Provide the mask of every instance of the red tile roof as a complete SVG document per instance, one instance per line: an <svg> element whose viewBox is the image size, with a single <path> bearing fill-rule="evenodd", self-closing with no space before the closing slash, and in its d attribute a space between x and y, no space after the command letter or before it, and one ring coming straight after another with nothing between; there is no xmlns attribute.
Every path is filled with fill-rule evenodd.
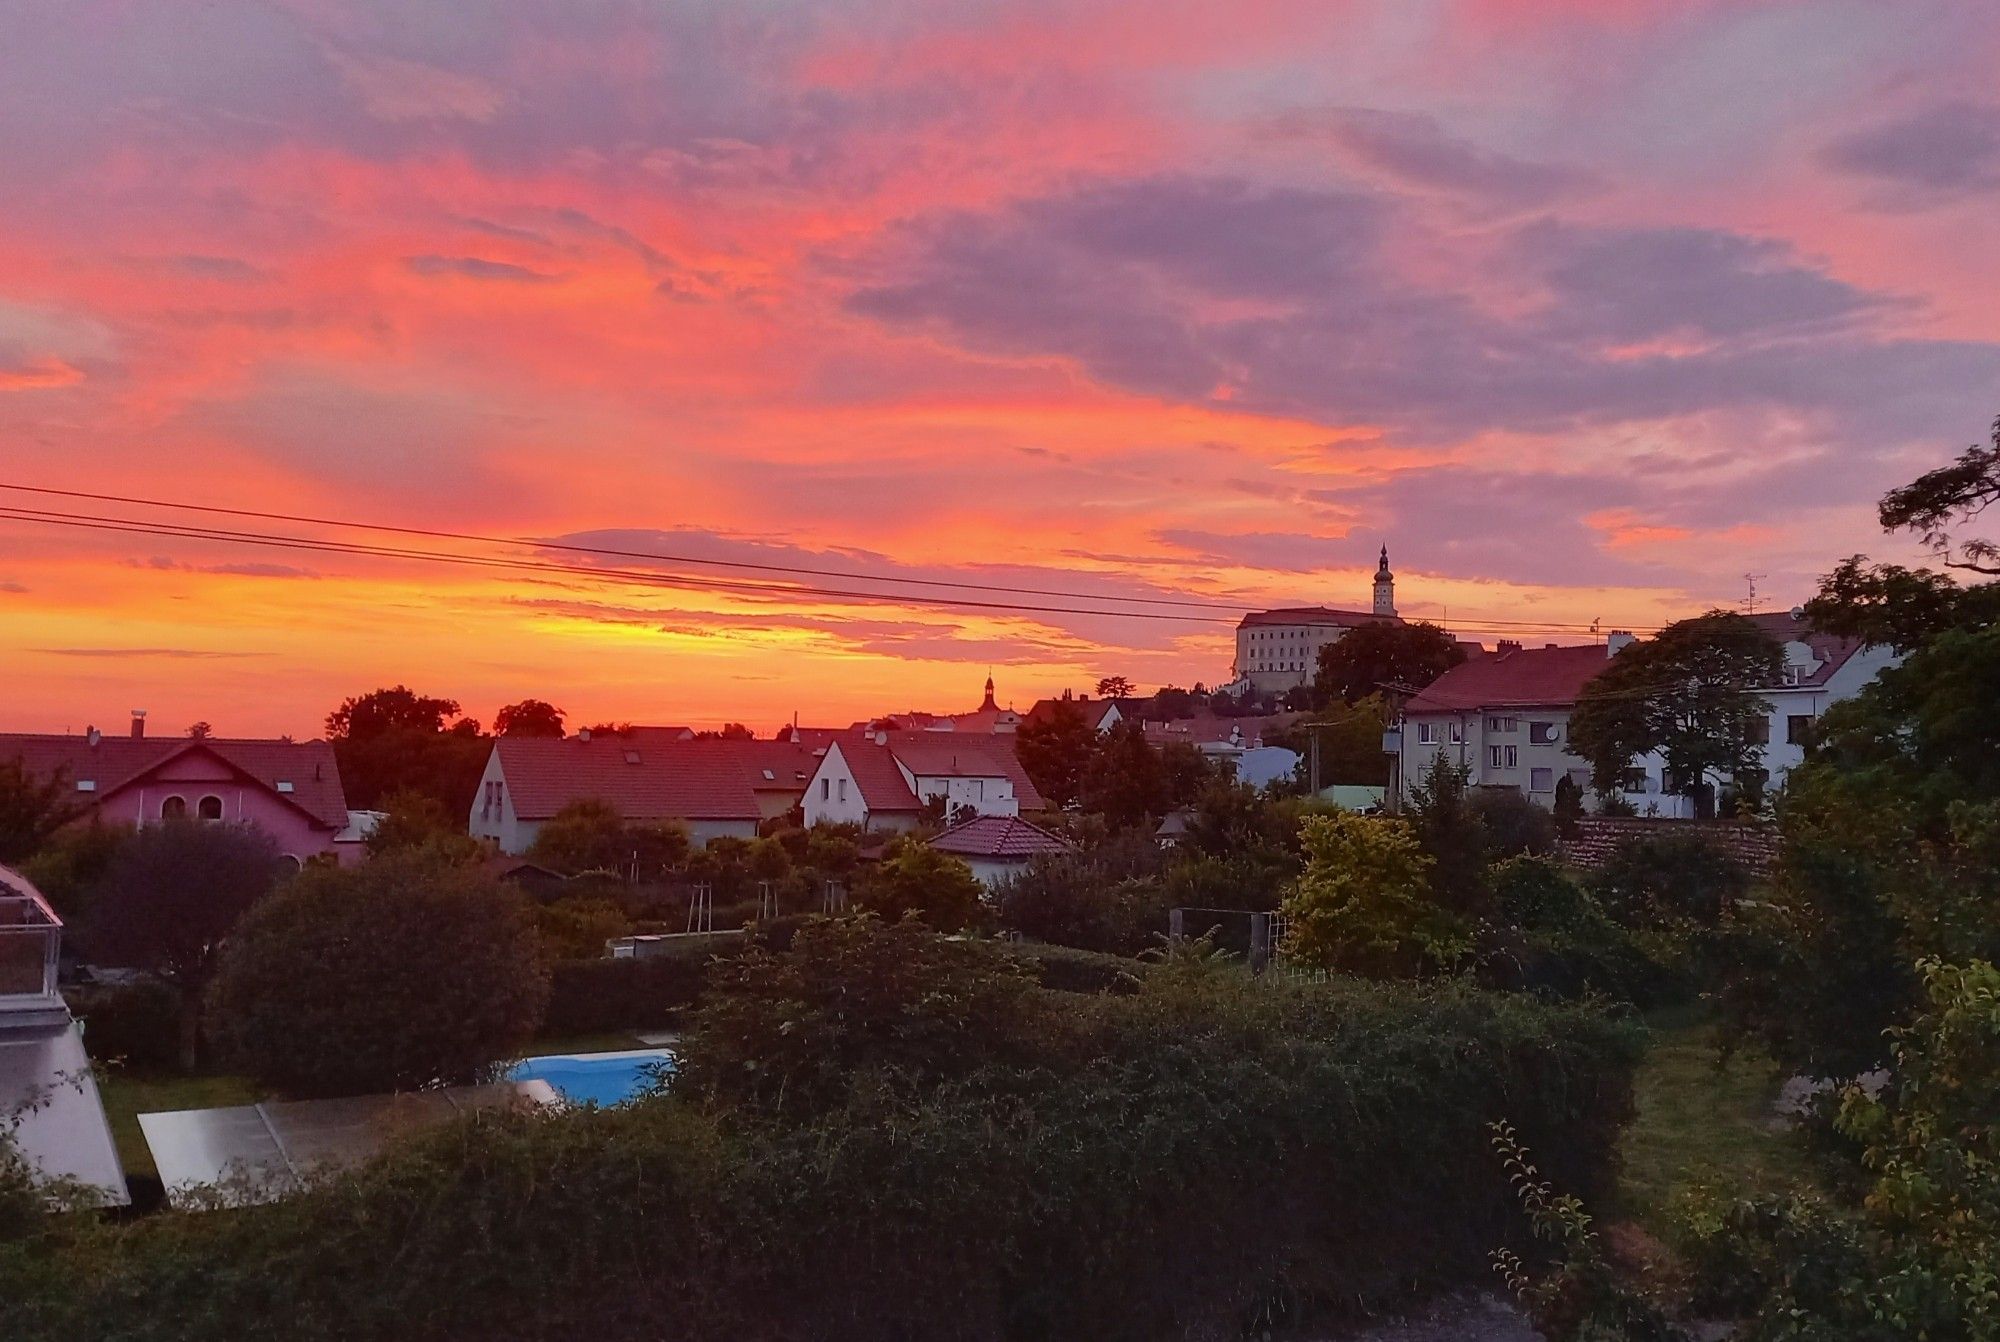
<svg viewBox="0 0 2000 1342"><path fill-rule="evenodd" d="M758 793L785 792L802 794L819 760L811 748L781 741L681 740L661 736L623 737L598 734L591 739L500 737L494 744L517 815L528 820L546 819L574 800L603 800L631 820L759 819L762 815Z"/></svg>
<svg viewBox="0 0 2000 1342"><path fill-rule="evenodd" d="M1510 649L1471 660L1447 671L1405 704L1407 713L1474 711L1492 707L1562 706L1574 703L1586 684L1610 664L1610 656L1602 643L1576 646L1554 646L1532 649Z"/></svg>
<svg viewBox="0 0 2000 1342"><path fill-rule="evenodd" d="M1143 728L1147 741L1156 745L1177 742L1196 745L1230 743L1234 734L1240 732L1240 742L1246 749L1305 715L1294 713L1273 715L1232 717L1206 716L1158 721L1144 721Z"/></svg>
<svg viewBox="0 0 2000 1342"><path fill-rule="evenodd" d="M1239 628L1271 625L1333 626L1350 627L1381 622L1402 623L1400 617L1334 609L1321 606L1280 608L1247 613L1239 622Z"/></svg>
<svg viewBox="0 0 2000 1342"><path fill-rule="evenodd" d="M1047 805L1018 761L1015 735L924 731L884 732L885 744L877 744L875 732L851 732L840 737L841 752L862 791L863 799L871 811L913 811L921 805L903 775L902 768L919 777L1004 777L1010 781L1021 810L1041 810Z"/></svg>
<svg viewBox="0 0 2000 1342"><path fill-rule="evenodd" d="M157 773L169 762L191 752L204 752L300 811L320 826L338 831L348 824L347 807L332 746L324 741L291 742L282 740L167 737L148 738L103 734L93 745L88 735L0 734L0 761L18 758L30 773L47 779L61 769L71 779L95 780L94 793L77 795L100 804L110 796ZM289 792L278 791L280 781L292 785Z"/></svg>
<svg viewBox="0 0 2000 1342"><path fill-rule="evenodd" d="M1071 851L1074 846L1068 841L1017 817L999 816L982 816L953 827L929 840L932 848L962 856L994 859L1021 858Z"/></svg>
<svg viewBox="0 0 2000 1342"><path fill-rule="evenodd" d="M1142 700L1103 698L1095 698L1039 699L1023 717L1023 725L1044 723L1052 719L1059 708L1066 705L1077 710L1087 725L1094 729L1100 729L1104 718L1111 709L1117 708L1123 717L1128 713L1128 706L1136 703L1143 704Z"/></svg>

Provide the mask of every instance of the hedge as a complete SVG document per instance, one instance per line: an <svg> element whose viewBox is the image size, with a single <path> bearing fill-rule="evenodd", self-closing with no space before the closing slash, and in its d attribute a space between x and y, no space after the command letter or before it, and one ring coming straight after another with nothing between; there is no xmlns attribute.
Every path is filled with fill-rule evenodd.
<svg viewBox="0 0 2000 1342"><path fill-rule="evenodd" d="M85 1043L90 1057L99 1064L116 1062L141 1072L181 1070L181 1003L176 991L159 982L141 981L128 984L94 984L64 988L64 998L73 1015L83 1022Z"/></svg>
<svg viewBox="0 0 2000 1342"><path fill-rule="evenodd" d="M1041 987L1064 992L1088 994L1104 993L1129 994L1138 991L1140 977L1149 968L1145 962L1112 954L1030 942L1008 944L1005 948L1008 955L1033 969Z"/></svg>
<svg viewBox="0 0 2000 1342"><path fill-rule="evenodd" d="M581 1035L650 1028L667 1023L698 1000L707 979L711 958L717 953L711 945L698 956L662 955L641 958L562 961L551 967L549 998L541 1031L548 1035Z"/></svg>
<svg viewBox="0 0 2000 1342"><path fill-rule="evenodd" d="M1053 1050L1048 1066L973 1073L938 1085L858 1084L844 1104L807 1122L779 1124L665 1095L620 1110L470 1117L284 1204L230 1213L167 1214L125 1226L64 1231L0 1255L0 1336L215 1339L251 1336L409 1342L573 1337L954 1342L1060 1337L1151 1342L1200 1330L1231 1336L1284 1321L1301 1302L1379 1303L1416 1285L1485 1281L1487 1251L1511 1237L1508 1189L1489 1148L1488 1121L1510 1119L1558 1183L1589 1195L1605 1186L1617 1130L1628 1111L1632 1036L1593 1013L1450 989L1427 993L1337 985L1315 988L1240 983L1065 1000L1081 1048Z"/></svg>

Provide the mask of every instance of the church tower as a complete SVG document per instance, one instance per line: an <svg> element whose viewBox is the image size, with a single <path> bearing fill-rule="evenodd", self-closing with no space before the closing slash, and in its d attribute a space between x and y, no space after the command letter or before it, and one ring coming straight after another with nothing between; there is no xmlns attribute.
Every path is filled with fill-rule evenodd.
<svg viewBox="0 0 2000 1342"><path fill-rule="evenodd" d="M984 698L981 706L981 711L994 711L998 709L995 698L995 684L990 672L984 686Z"/></svg>
<svg viewBox="0 0 2000 1342"><path fill-rule="evenodd" d="M1397 613L1394 600L1394 578L1390 569L1386 543L1381 550L1378 568L1373 581L1373 614L1380 617L1395 617Z"/></svg>

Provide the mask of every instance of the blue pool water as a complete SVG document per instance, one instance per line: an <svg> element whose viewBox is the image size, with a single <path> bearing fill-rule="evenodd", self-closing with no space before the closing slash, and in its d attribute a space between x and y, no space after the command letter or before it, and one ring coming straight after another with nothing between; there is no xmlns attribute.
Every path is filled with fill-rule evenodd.
<svg viewBox="0 0 2000 1342"><path fill-rule="evenodd" d="M658 1049L563 1056L559 1055L527 1058L514 1065L507 1074L507 1080L543 1080L572 1104L594 1103L600 1106L618 1105L650 1089L661 1074L673 1071L673 1054L670 1050Z"/></svg>

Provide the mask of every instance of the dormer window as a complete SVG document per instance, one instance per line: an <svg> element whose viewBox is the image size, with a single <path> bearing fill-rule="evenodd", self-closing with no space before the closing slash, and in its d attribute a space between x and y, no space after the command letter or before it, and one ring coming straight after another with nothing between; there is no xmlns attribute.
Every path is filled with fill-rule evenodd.
<svg viewBox="0 0 2000 1342"><path fill-rule="evenodd" d="M275 784L276 791L282 794L291 794L295 792L295 787L293 782L289 780L278 780Z"/></svg>
<svg viewBox="0 0 2000 1342"><path fill-rule="evenodd" d="M636 750L626 750L624 753L624 760L629 765L638 765L642 762L640 753Z"/></svg>

